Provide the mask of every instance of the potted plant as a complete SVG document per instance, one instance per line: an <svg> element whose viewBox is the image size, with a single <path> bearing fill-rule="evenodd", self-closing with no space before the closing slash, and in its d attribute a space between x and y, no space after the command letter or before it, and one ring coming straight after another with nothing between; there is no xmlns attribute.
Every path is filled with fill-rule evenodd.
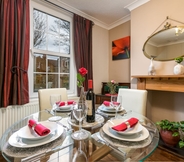
<svg viewBox="0 0 184 162"><path fill-rule="evenodd" d="M174 74L179 75L183 74L184 72L184 68L182 64L180 63L183 61L183 57L177 57L176 59L175 57L175 62L177 62L177 65L174 66Z"/></svg>
<svg viewBox="0 0 184 162"><path fill-rule="evenodd" d="M116 89L119 84L114 80L109 81L111 82L107 82L107 84L106 84L109 89L110 93L110 95L112 95L116 94Z"/></svg>
<svg viewBox="0 0 184 162"><path fill-rule="evenodd" d="M179 124L180 124L179 131L180 137L179 146L180 148L184 147L184 121L180 121Z"/></svg>
<svg viewBox="0 0 184 162"><path fill-rule="evenodd" d="M157 125L160 132L161 137L165 144L172 146L174 146L178 144L180 148L184 147L184 135L182 137L182 133L184 134L184 121L178 122L170 121L166 119L164 120L163 120L156 122L156 126Z"/></svg>
<svg viewBox="0 0 184 162"><path fill-rule="evenodd" d="M183 57L177 57L176 59L175 57L175 62L180 63L183 61Z"/></svg>

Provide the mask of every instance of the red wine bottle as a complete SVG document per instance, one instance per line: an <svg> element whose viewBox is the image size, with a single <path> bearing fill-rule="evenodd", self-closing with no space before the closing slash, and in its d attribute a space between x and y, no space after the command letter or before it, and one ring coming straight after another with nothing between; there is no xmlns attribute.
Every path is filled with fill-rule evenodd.
<svg viewBox="0 0 184 162"><path fill-rule="evenodd" d="M95 95L93 91L93 82L92 80L88 80L88 90L86 95L86 99L88 106L88 110L86 120L89 124L90 123L95 122Z"/></svg>

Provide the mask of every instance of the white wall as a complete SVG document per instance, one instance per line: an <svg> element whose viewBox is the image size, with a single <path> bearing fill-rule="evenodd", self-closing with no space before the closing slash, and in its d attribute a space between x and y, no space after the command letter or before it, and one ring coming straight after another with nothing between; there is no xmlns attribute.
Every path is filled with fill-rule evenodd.
<svg viewBox="0 0 184 162"><path fill-rule="evenodd" d="M93 69L94 91L97 95L97 93L101 93L102 82L108 81L109 77L109 35L108 30L107 30L96 25L94 25L93 28L93 36L92 34L93 40L93 45L92 49L93 57Z"/></svg>
<svg viewBox="0 0 184 162"><path fill-rule="evenodd" d="M130 59L112 60L112 41L122 38L127 37L125 36L130 36L130 40L131 39L130 28L130 21L128 21L114 28L109 31L109 65L109 80L106 81L114 80L118 82L130 82ZM130 52L130 58L132 57L131 54L131 49Z"/></svg>
<svg viewBox="0 0 184 162"><path fill-rule="evenodd" d="M131 56L132 54L131 61L131 75L148 75L148 67L150 63L150 60L144 56L142 50L144 43L147 39L161 24L166 18L168 16L173 19L180 20L178 21L184 22L184 0L152 0L147 3L135 9L131 13ZM148 117L155 121L165 118L172 120L176 120L176 121L184 119L184 104L183 100L184 96L184 93L165 92L153 91L149 91L149 101L150 107L148 107ZM176 63L174 61L159 62L161 61L153 61L156 69L156 74L165 75L169 74L173 75L173 68ZM131 81L133 88L136 88L136 78ZM172 21L168 21L173 25L177 24Z"/></svg>

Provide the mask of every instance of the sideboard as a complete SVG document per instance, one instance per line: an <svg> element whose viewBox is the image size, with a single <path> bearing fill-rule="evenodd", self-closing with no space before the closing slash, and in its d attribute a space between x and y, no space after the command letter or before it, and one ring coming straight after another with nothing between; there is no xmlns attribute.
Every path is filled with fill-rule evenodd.
<svg viewBox="0 0 184 162"><path fill-rule="evenodd" d="M136 78L137 80L137 89L156 90L163 91L180 92L184 92L184 75L133 75L132 78Z"/></svg>
<svg viewBox="0 0 184 162"><path fill-rule="evenodd" d="M105 101L110 101L111 100L111 96L107 95L109 96L105 95L105 94L110 92L106 90L106 86L107 82L102 82L101 94L100 92L100 94L96 94L96 102L94 103L98 104L102 104L104 100ZM130 83L126 82L127 83L123 82L118 82L119 89L120 88L130 88Z"/></svg>

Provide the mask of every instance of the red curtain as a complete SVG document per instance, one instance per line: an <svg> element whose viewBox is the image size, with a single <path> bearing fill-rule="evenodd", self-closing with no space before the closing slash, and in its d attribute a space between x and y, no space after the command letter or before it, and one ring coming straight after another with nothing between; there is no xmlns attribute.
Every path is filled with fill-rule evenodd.
<svg viewBox="0 0 184 162"><path fill-rule="evenodd" d="M29 59L30 30L29 5L29 0L0 0L0 40L0 98L0 107L5 107L9 105L21 105L29 102L28 81L28 74L27 74Z"/></svg>
<svg viewBox="0 0 184 162"><path fill-rule="evenodd" d="M78 15L74 14L74 46L75 58L77 73L78 71L78 69L82 67L86 68L88 71L88 75L87 73L86 79L84 83L84 89L87 90L88 88L88 79L93 79L92 60L92 30L93 22Z"/></svg>

